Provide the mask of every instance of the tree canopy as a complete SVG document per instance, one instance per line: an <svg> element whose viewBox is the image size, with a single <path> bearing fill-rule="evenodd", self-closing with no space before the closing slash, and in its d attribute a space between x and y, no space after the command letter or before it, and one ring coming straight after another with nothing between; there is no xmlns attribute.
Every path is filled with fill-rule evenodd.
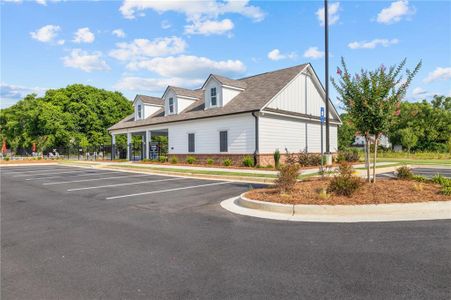
<svg viewBox="0 0 451 300"><path fill-rule="evenodd" d="M30 148L35 142L39 151L53 147L68 146L94 146L111 143L111 138L107 131L109 127L133 112L132 103L119 92L113 92L81 84L74 84L60 89L48 90L43 97L39 97L35 94L28 95L14 105L0 111L1 138L6 139L8 146L15 150L19 148Z"/></svg>

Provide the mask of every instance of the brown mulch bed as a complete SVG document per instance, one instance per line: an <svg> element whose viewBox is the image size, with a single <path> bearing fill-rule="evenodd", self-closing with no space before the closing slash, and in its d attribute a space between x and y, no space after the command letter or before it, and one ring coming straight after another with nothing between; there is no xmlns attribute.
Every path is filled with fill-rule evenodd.
<svg viewBox="0 0 451 300"><path fill-rule="evenodd" d="M304 204L327 205L343 205L366 204L401 203L406 203L432 201L450 201L451 197L440 193L440 185L432 183L421 183L414 181L390 179L379 180L374 184L366 183L350 197L334 195L328 193L329 197L325 199L318 194L323 189L327 189L329 179L318 180L307 180L297 183L295 190L292 194L280 194L274 188L256 189L248 192L244 195L250 199L271 202L289 204Z"/></svg>

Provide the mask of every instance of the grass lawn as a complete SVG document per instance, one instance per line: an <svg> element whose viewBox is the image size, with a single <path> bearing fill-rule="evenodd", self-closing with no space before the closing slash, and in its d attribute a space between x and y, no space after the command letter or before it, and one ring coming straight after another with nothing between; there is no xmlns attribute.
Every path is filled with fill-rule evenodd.
<svg viewBox="0 0 451 300"><path fill-rule="evenodd" d="M401 158L403 159L397 158L381 158L376 161L381 162L397 162L400 164L424 165L446 165L451 166L451 159L411 159Z"/></svg>

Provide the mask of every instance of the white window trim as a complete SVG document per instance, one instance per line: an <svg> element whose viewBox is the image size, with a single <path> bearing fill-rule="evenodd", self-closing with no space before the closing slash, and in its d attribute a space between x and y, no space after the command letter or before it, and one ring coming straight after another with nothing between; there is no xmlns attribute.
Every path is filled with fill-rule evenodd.
<svg viewBox="0 0 451 300"><path fill-rule="evenodd" d="M169 97L168 100L168 113L169 115L174 114L175 114L176 108L175 101L173 97ZM172 113L171 110L171 98L172 100Z"/></svg>
<svg viewBox="0 0 451 300"><path fill-rule="evenodd" d="M188 141L187 148L188 148L187 151L188 149L187 153L196 153L196 133L194 132L187 132ZM192 134L194 135L194 151L192 152L188 151L190 150L189 147L189 135Z"/></svg>
<svg viewBox="0 0 451 300"><path fill-rule="evenodd" d="M230 147L229 138L230 134L229 136L230 130L228 129L218 129L219 142L218 147L219 145L219 153L229 153ZM227 151L221 151L221 141L220 137L221 139L220 133L222 132L227 132Z"/></svg>
<svg viewBox="0 0 451 300"><path fill-rule="evenodd" d="M219 101L218 92L218 88L216 87L211 87L210 90L210 107L218 107ZM214 105L213 106L212 101L213 95L212 97L212 92L213 88L215 91L215 96L214 96L216 99L216 104Z"/></svg>

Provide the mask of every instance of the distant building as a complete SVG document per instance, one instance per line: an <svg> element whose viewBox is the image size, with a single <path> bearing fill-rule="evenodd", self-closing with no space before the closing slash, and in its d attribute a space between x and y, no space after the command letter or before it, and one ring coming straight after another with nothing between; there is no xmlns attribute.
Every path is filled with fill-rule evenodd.
<svg viewBox="0 0 451 300"><path fill-rule="evenodd" d="M384 148L391 148L392 146L392 144L390 142L388 137L384 135L379 136L379 140L378 145L382 146ZM357 146L362 147L365 145L365 137L360 135L357 135L353 144L353 146Z"/></svg>

